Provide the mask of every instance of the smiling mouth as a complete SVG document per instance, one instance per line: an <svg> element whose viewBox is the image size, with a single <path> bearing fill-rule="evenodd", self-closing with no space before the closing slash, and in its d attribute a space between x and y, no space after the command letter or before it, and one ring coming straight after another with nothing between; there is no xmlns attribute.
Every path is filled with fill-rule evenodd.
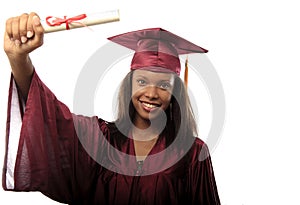
<svg viewBox="0 0 300 205"><path fill-rule="evenodd" d="M140 101L140 102L143 106L145 109L149 111L154 109L160 107L160 104L153 103L143 102L145 101Z"/></svg>

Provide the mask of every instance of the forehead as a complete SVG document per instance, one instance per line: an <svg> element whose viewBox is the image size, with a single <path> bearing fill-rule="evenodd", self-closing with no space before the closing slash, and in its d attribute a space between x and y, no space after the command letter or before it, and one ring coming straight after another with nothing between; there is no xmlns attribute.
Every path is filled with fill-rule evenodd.
<svg viewBox="0 0 300 205"><path fill-rule="evenodd" d="M173 73L157 72L146 70L135 70L133 73L133 78L141 77L145 78L149 80L158 81L163 81L161 80L168 81L173 81L174 79L174 75Z"/></svg>

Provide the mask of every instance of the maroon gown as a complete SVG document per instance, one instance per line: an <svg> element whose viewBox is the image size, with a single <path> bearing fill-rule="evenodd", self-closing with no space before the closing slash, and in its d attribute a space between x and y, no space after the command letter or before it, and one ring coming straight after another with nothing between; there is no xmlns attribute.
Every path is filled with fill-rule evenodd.
<svg viewBox="0 0 300 205"><path fill-rule="evenodd" d="M11 191L39 191L50 198L56 201L69 204L128 204L150 205L159 204L191 204L214 205L220 204L210 156L206 144L198 138L194 138L192 145L186 154L178 160L173 160L184 151L177 147L172 150L172 154L163 154L153 160L147 158L166 149L164 137L160 136L150 153L141 166L130 156L134 156L134 148L132 140L121 133L116 127L114 123L110 123L96 117L89 117L72 114L64 104L57 100L54 94L43 84L35 72L34 73L26 105L24 110L17 94L17 90L12 77L9 93L7 120L6 150L3 174L3 189ZM207 156L202 159L198 158L201 153ZM156 170L152 168L161 167Z"/></svg>

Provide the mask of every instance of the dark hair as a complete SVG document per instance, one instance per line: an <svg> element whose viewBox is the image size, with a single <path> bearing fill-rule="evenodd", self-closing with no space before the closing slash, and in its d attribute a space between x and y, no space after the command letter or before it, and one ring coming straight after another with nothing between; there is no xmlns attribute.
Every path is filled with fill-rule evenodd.
<svg viewBox="0 0 300 205"><path fill-rule="evenodd" d="M195 120L194 115L189 98L186 88L183 82L180 77L174 74L175 78L174 86L171 101L169 107L165 111L167 118L167 123L165 128L162 133L167 137L167 144L171 143L175 139L176 135L183 139L189 138L193 136L197 136L197 126ZM134 71L131 71L126 75L121 84L119 89L118 102L118 111L117 120L115 121L116 125L121 132L126 135L131 127L135 114L135 109L131 100L132 92L132 75Z"/></svg>

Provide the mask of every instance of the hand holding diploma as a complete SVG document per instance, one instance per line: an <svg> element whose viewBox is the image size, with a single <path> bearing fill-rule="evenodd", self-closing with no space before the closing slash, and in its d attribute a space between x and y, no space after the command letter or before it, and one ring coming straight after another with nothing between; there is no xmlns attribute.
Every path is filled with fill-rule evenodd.
<svg viewBox="0 0 300 205"><path fill-rule="evenodd" d="M49 16L44 20L41 20L37 13L23 14L19 16L9 18L6 22L6 26L4 38L4 50L9 60L14 78L19 87L22 95L26 99L28 93L33 72L33 67L29 55L32 51L43 45L44 34L52 32L72 29L117 21L119 20L119 14L118 10L103 12L89 15L87 14L82 14L71 17L62 17L64 18Z"/></svg>
<svg viewBox="0 0 300 205"><path fill-rule="evenodd" d="M49 33L59 31L91 26L101 24L119 21L119 12L120 11L116 10L109 11L91 14L81 14L76 16L68 17L59 17L49 16L41 20L37 14L33 12L29 14L23 14L19 16L15 17L9 18L6 23L6 31L4 49L7 54L11 52L13 48L14 51L23 52L23 51L29 53L33 50L42 45L43 41L43 33ZM23 46L21 50L20 45L27 43L28 46Z"/></svg>

